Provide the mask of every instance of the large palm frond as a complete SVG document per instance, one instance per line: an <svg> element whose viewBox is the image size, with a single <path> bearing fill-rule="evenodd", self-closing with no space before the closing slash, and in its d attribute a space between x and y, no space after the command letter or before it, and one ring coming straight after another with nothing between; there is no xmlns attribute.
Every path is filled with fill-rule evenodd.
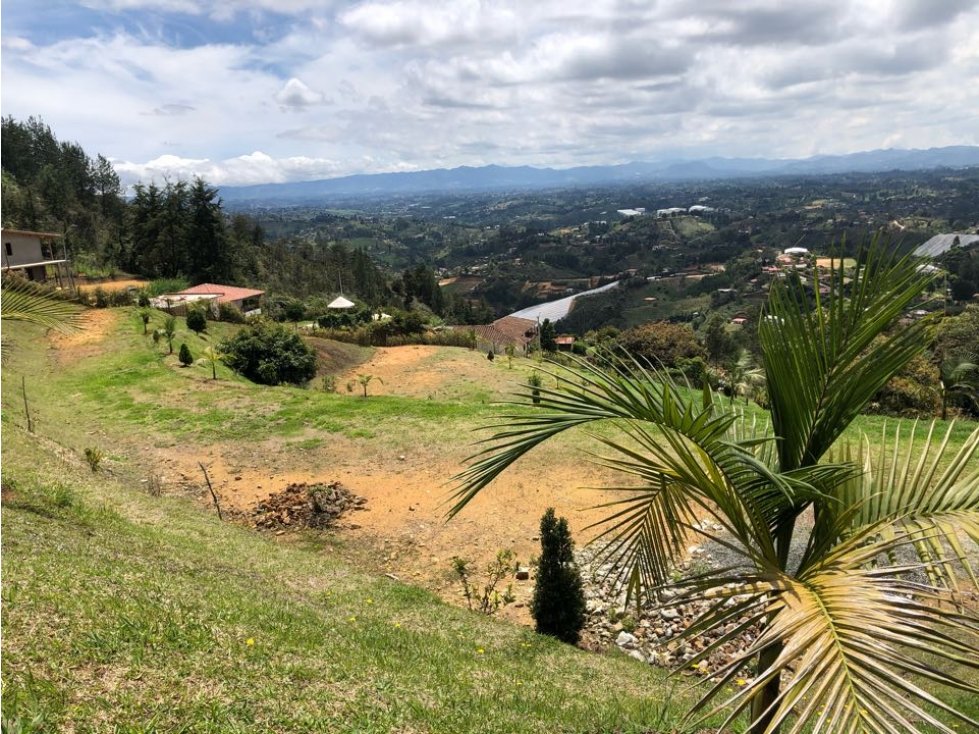
<svg viewBox="0 0 979 734"><path fill-rule="evenodd" d="M974 460L979 452L979 428L974 429L957 450L952 449L953 424L940 438L933 421L923 439L916 441L917 423L904 434L900 422L895 426L892 438L884 426L876 451L872 450L868 440L847 443L830 454L863 467L863 472L839 484L834 491L834 502L823 505L806 558L820 555L819 543L831 544L872 527L889 538L898 532L907 534L921 562L926 564L932 583L954 589L963 570L979 589L973 555L963 547L963 537L979 544L979 464Z"/></svg>
<svg viewBox="0 0 979 734"><path fill-rule="evenodd" d="M979 621L949 604L949 597L932 588L905 580L900 574L919 567L877 568L873 561L915 541L911 533L901 532L869 544L863 534L851 538L795 577L772 568L743 585L719 586L711 584L717 604L683 634L694 635L722 619L740 622L742 632L749 624L765 624L764 630L742 654L736 656L714 676L712 689L693 711L701 711L731 688L734 681L761 651L776 644L782 645L777 659L748 684L716 705L710 715L726 709L730 714L725 726L748 707L770 681L781 679L781 689L770 705L769 733L787 723L792 734L811 727L811 732L879 732L892 733L917 731L917 722L927 722L938 731L954 734L954 730L937 718L935 710L977 727L979 723L946 704L924 687L926 681L978 693L979 688L960 680L954 672L955 667L979 668L975 651L979 641ZM723 638L708 645L695 661L711 654L728 639Z"/></svg>
<svg viewBox="0 0 979 734"><path fill-rule="evenodd" d="M71 332L79 327L82 312L78 305L52 298L42 293L28 282L10 277L3 279L0 301L0 318L5 321L22 321L36 324L63 332Z"/></svg>
<svg viewBox="0 0 979 734"><path fill-rule="evenodd" d="M769 529L788 501L811 501L818 490L809 478L837 470L827 466L806 475L778 474L752 450L756 442L731 442L731 428L739 415L719 410L712 399L694 400L688 389L677 384L665 372L652 370L626 358L610 355L601 366L578 359L565 376L566 389L540 389L541 414L515 414L474 458L474 463L455 478L461 482L450 515L459 512L486 485L519 458L544 441L568 429L606 420L614 421L620 432L614 439L598 436L594 439L612 453L602 463L639 479L638 486L615 488L623 496L604 506L614 510L602 523L603 550L637 589L640 579L648 586L661 585L684 547L683 539L697 512L710 514L728 530L749 563L756 554L774 560L774 545Z"/></svg>
<svg viewBox="0 0 979 734"><path fill-rule="evenodd" d="M880 388L928 343L929 319L919 320L875 342L917 298L932 278L912 256L896 260L878 245L872 247L847 281L842 265L834 263L829 276L829 294L821 297L816 280L813 305L802 283L789 279L773 286L766 312L759 329L769 393L774 433L780 438L778 449L781 470L817 463Z"/></svg>

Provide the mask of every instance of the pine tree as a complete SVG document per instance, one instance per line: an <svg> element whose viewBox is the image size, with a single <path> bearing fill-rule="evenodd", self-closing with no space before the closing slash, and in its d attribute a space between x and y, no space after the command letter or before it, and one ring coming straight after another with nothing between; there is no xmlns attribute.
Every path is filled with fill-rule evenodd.
<svg viewBox="0 0 979 734"><path fill-rule="evenodd" d="M582 579L573 557L574 544L565 518L556 518L554 508L549 508L541 518L540 533L542 551L537 566L536 584L531 605L531 611L536 623L537 632L555 637L570 644L576 644L585 621L585 602Z"/></svg>

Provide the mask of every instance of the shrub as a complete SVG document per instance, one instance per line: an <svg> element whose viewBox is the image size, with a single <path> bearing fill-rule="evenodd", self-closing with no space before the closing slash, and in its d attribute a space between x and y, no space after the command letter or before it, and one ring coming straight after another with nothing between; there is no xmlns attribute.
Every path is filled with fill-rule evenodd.
<svg viewBox="0 0 979 734"><path fill-rule="evenodd" d="M502 606L512 603L515 599L511 583L501 592L496 589L502 580L515 570L516 566L513 550L498 550L496 558L485 567L483 582L473 580L474 572L471 561L458 557L452 557L452 566L462 585L462 593L470 610L477 611L487 615L492 615Z"/></svg>
<svg viewBox="0 0 979 734"><path fill-rule="evenodd" d="M145 288L137 290L136 294L138 306L141 308L145 308L150 306L150 297L146 289Z"/></svg>
<svg viewBox="0 0 979 734"><path fill-rule="evenodd" d="M540 389L543 385L543 377L538 371L533 371L528 378L528 384L531 388L532 396L532 402L536 405L540 403Z"/></svg>
<svg viewBox="0 0 979 734"><path fill-rule="evenodd" d="M227 303L218 303L218 320L225 322L238 324L245 323L246 319L241 310L233 304Z"/></svg>
<svg viewBox="0 0 979 734"><path fill-rule="evenodd" d="M635 356L655 366L675 367L680 360L704 356L704 349L697 341L691 329L684 325L661 322L652 322L621 332L617 344Z"/></svg>
<svg viewBox="0 0 979 734"><path fill-rule="evenodd" d="M99 308L105 308L109 306L109 295L101 286L97 286L92 292L92 296L91 296L94 307Z"/></svg>
<svg viewBox="0 0 979 734"><path fill-rule="evenodd" d="M584 625L586 607L582 579L573 557L573 544L566 518L556 518L554 508L549 508L541 518L540 533L542 552L537 564L536 584L531 604L531 612L535 620L537 632L555 637L570 644L577 643Z"/></svg>
<svg viewBox="0 0 979 734"><path fill-rule="evenodd" d="M307 345L298 334L287 330L284 326L264 320L260 320L238 332L235 336L221 345L221 351L225 356L224 362L233 369L252 381L263 384L276 385L282 383L303 384L314 376L316 371L316 356L314 350Z"/></svg>
<svg viewBox="0 0 979 734"><path fill-rule="evenodd" d="M186 317L186 324L188 329L198 334L207 330L207 323L205 311L202 308L196 307L188 310Z"/></svg>
<svg viewBox="0 0 979 734"><path fill-rule="evenodd" d="M92 472L95 473L99 470L103 457L103 453L99 448L84 448L84 457Z"/></svg>
<svg viewBox="0 0 979 734"><path fill-rule="evenodd" d="M194 359L186 343L182 343L179 350L178 358L181 364L182 364L186 367L193 364Z"/></svg>
<svg viewBox="0 0 979 734"><path fill-rule="evenodd" d="M120 290L110 291L107 294L107 301L109 306L131 306L133 302L133 294L127 289L118 289Z"/></svg>

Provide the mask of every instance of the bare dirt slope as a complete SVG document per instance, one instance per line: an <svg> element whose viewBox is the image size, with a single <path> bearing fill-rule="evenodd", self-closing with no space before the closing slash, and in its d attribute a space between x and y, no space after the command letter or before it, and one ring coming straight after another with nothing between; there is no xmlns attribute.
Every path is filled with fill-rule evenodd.
<svg viewBox="0 0 979 734"><path fill-rule="evenodd" d="M452 556L466 557L482 567L501 549L512 549L524 564L539 552L538 523L548 506L568 517L579 543L595 535L584 528L601 515L587 508L610 498L606 493L581 488L608 485L614 481L606 470L585 462L560 441L540 448L491 485L451 522L446 519L456 475L463 469L479 435L424 429L418 435L390 437L382 424L372 430L386 441L309 429L304 435L206 444L163 441L156 445L146 437L117 437L116 451L139 450L139 465L161 481L164 491L191 494L209 511L211 500L199 464L204 463L222 506L244 511L293 483L325 483L339 481L352 492L367 499L366 508L344 517L338 535L341 550L371 568L416 583L459 603L460 587L451 570ZM362 400L359 383L348 396L343 383L365 373L378 377L368 385L371 396L387 394L426 399L478 400L484 402L510 399L536 364L519 359L511 370L503 357L491 364L482 353L456 348L409 346L378 349L368 361L351 368L338 379L338 389L345 400ZM119 310L89 310L87 329L72 336L51 336L56 361L64 365L107 349L107 337L118 326ZM229 384L189 380L180 390L232 389ZM518 600L526 601L533 586L528 582L517 583ZM506 614L525 621L527 610L517 606ZM292 533L278 538L289 543Z"/></svg>

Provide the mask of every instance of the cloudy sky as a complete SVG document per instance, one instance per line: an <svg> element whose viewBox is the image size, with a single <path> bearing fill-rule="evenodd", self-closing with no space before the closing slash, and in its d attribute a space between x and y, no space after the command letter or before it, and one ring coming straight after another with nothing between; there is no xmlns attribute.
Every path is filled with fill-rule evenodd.
<svg viewBox="0 0 979 734"><path fill-rule="evenodd" d="M355 173L488 164L569 166L706 155L794 157L892 147L907 148L979 143L979 0L444 0L369 0L365 2L274 0L2 0L2 114L43 117L59 137L111 158L124 178L203 175L214 184L242 184L323 178Z"/></svg>

